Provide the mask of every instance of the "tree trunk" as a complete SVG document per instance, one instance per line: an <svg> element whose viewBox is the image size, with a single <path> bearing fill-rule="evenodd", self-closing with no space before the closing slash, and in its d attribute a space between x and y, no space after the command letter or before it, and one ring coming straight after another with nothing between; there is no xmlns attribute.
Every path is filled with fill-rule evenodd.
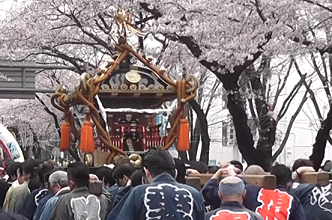
<svg viewBox="0 0 332 220"><path fill-rule="evenodd" d="M325 154L326 144L329 137L330 130L332 129L332 110L331 107L326 118L323 122L322 121L321 127L318 131L313 148L312 154L309 159L313 162L315 171L318 171L324 158Z"/></svg>
<svg viewBox="0 0 332 220"><path fill-rule="evenodd" d="M246 112L244 107L244 103L241 96L239 92L239 87L237 84L236 73L228 75L223 76L223 84L225 88L228 92L228 100L227 107L229 111L233 118L233 122L236 133L237 142L239 150L245 160L249 166L254 164L261 166L266 172L270 171L272 163L272 149L268 144L267 140L274 140L268 135L274 135L275 131L271 129L267 132L266 132L264 137L260 137L261 139L261 146L257 150L254 146L253 136L250 129L248 125L248 120Z"/></svg>
<svg viewBox="0 0 332 220"><path fill-rule="evenodd" d="M195 112L197 116L196 122L197 121L198 122L200 130L200 135L202 143L201 150L200 158L200 162L202 162L206 164L208 164L209 160L209 155L210 139L208 131L208 123L206 117L203 110L200 106L196 101L197 100L193 100L189 101L190 106L192 107ZM197 154L197 149L196 152Z"/></svg>

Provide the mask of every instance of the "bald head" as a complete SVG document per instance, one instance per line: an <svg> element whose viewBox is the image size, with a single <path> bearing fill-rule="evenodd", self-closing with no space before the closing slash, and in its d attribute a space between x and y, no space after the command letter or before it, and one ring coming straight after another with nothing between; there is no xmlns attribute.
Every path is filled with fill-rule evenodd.
<svg viewBox="0 0 332 220"><path fill-rule="evenodd" d="M261 167L257 165L253 165L249 166L245 171L244 174L247 175L266 175L266 174L262 167Z"/></svg>

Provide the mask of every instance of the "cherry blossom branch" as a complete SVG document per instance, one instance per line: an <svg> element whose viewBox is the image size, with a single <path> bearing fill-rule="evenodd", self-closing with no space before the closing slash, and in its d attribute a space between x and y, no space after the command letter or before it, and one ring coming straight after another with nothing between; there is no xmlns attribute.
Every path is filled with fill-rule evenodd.
<svg viewBox="0 0 332 220"><path fill-rule="evenodd" d="M101 21L105 28L110 32L112 29L112 24L111 26L107 24L107 23L103 16L102 17L102 13L101 15L99 12L98 17ZM97 24L99 24L98 21ZM106 31L105 33L107 33Z"/></svg>
<svg viewBox="0 0 332 220"><path fill-rule="evenodd" d="M58 7L57 10L58 12L72 20L76 25L83 33L91 38L110 52L112 52L111 48L108 46L107 42L106 42L100 38L96 35L91 33L91 32L86 31L83 26L79 20L73 12L71 14L67 14L59 9Z"/></svg>
<svg viewBox="0 0 332 220"><path fill-rule="evenodd" d="M154 39L158 41L161 45L162 43L162 48L160 52L161 55L159 56L158 57L156 63L158 66L162 60L162 56L163 53L167 48L169 44L167 37L166 37L163 39L162 39L158 37L154 34L153 35Z"/></svg>
<svg viewBox="0 0 332 220"><path fill-rule="evenodd" d="M150 8L151 5L150 4L141 2L140 5L142 8L143 9L147 12L152 14L151 19L157 19L163 16L162 15L155 7Z"/></svg>
<svg viewBox="0 0 332 220"><path fill-rule="evenodd" d="M256 10L259 16L263 22L263 23L267 22L267 19L263 13L262 9L261 8L261 4L259 0L254 0L256 1L252 4L254 4L256 8Z"/></svg>
<svg viewBox="0 0 332 220"><path fill-rule="evenodd" d="M332 9L319 3L318 1L306 0L302 0L305 2L309 3L313 5L315 5L324 9L330 12L332 12Z"/></svg>
<svg viewBox="0 0 332 220"><path fill-rule="evenodd" d="M85 70L81 68L83 67L77 63L77 58L71 57L67 55L62 53L54 48L50 48L50 47L45 46L41 48L49 51L51 52L46 52L46 51L38 53L41 54L47 55L55 57L60 58L63 60L67 61L73 65L76 69L78 72L78 73L82 74L84 71Z"/></svg>
<svg viewBox="0 0 332 220"><path fill-rule="evenodd" d="M303 44L305 46L310 46L315 44L315 43L304 38L304 36L301 40L299 37L294 37L290 39L294 41L294 42ZM322 48L316 47L314 47L320 54L329 53L329 54L332 53L332 45L328 45Z"/></svg>

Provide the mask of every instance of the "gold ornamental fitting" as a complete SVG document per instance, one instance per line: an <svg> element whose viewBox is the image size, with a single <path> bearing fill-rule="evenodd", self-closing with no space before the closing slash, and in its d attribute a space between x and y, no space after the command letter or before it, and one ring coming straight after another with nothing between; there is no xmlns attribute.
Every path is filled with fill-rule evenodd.
<svg viewBox="0 0 332 220"><path fill-rule="evenodd" d="M141 79L141 78L140 74L135 71L130 71L126 73L125 76L126 80L131 83L135 84L139 82Z"/></svg>

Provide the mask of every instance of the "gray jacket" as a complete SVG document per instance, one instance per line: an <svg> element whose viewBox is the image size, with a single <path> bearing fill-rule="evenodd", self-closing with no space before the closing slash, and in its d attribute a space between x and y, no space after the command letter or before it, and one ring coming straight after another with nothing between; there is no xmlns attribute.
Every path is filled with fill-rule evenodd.
<svg viewBox="0 0 332 220"><path fill-rule="evenodd" d="M51 215L50 220L62 220L89 219L93 220L96 219L105 220L107 216L108 210L111 202L110 199L103 194L98 197L89 193L88 188L83 187L81 188L76 188L71 192L60 197L57 202L56 206Z"/></svg>

